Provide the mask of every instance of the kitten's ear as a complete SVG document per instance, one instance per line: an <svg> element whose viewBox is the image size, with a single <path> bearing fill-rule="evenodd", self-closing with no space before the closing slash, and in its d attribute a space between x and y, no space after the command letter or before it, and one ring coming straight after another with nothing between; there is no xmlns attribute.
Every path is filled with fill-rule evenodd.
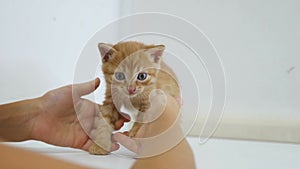
<svg viewBox="0 0 300 169"><path fill-rule="evenodd" d="M149 54L150 60L155 63L160 63L162 55L165 49L165 46L163 45L158 45L154 47L146 50L145 52L148 54Z"/></svg>
<svg viewBox="0 0 300 169"><path fill-rule="evenodd" d="M104 63L110 61L112 58L114 54L115 52L116 54L116 50L115 50L112 45L104 43L99 43L98 46L98 48L100 52L102 58L102 62Z"/></svg>

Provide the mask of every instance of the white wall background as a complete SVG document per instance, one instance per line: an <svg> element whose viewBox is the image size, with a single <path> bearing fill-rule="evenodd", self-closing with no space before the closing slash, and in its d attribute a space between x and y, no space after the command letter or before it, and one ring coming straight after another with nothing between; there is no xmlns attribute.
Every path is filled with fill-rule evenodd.
<svg viewBox="0 0 300 169"><path fill-rule="evenodd" d="M108 1L102 0L92 0L88 1L78 0L53 0L49 1L31 0L12 0L8 1L0 1L0 63L1 89L0 102L3 103L21 99L39 96L49 90L63 85L72 83L75 66L77 60L83 47L89 38L99 29L120 16L120 6L118 0L112 0Z"/></svg>
<svg viewBox="0 0 300 169"><path fill-rule="evenodd" d="M227 104L224 117L216 136L227 137L300 142L299 130L300 126L300 47L300 1L294 0L281 1L277 0L252 1L226 0L189 0L185 1L179 0L166 1L152 0L134 0L128 1L108 0L95 0L91 1L75 0L71 1L63 0L40 1L36 0L12 0L8 1L0 1L0 64L1 87L0 104L21 99L38 96L50 89L67 84L72 83L76 61L86 41L100 28L122 15L138 12L162 12L177 15L186 19L201 29L210 39L217 49L225 67L228 86ZM196 129L194 134L200 132Z"/></svg>
<svg viewBox="0 0 300 169"><path fill-rule="evenodd" d="M299 131L300 121L300 46L300 1L294 0L281 1L277 0L266 0L262 1L258 0L247 1L233 0L189 0L185 1L179 0L167 1L151 0L153 1L139 0L132 0L131 12L151 12L153 11L173 14L184 18L191 22L201 29L211 40L217 49L224 64L228 86L227 102L226 109L220 128L216 135L221 136L253 138L255 139L260 138L279 141L283 138L287 141L300 141Z"/></svg>

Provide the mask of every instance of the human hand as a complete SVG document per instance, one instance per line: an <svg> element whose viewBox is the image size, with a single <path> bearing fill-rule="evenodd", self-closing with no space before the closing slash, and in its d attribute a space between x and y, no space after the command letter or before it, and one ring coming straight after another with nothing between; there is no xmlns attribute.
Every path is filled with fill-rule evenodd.
<svg viewBox="0 0 300 169"><path fill-rule="evenodd" d="M171 148L177 144L182 138L183 140L183 135L179 125L180 109L180 104L177 100L172 97L168 95L162 98L160 94L156 96L151 98L151 105L158 105L162 103L164 104L154 107L153 109L146 113L153 113L159 116L154 118L150 116L151 119L155 119L153 121L143 124L136 134L135 138L128 137L128 132L120 133L120 132L113 134L113 140L119 143L128 149L136 153L138 157L143 157L155 155ZM161 108L162 105L164 106L164 109ZM161 110L163 112L156 112Z"/></svg>
<svg viewBox="0 0 300 169"><path fill-rule="evenodd" d="M86 150L92 145L92 141L89 137L87 133L90 133L94 128L94 119L98 117L99 109L97 104L90 101L81 97L90 93L94 91L100 84L100 80L98 78L94 80L89 82L78 84L65 86L48 92L44 95L37 100L39 100L41 112L32 120L33 122L31 133L31 136L33 139L43 141L50 144L61 146L71 147ZM121 128L126 118L118 120L115 124L116 129ZM115 150L118 148L116 144L113 144L111 150Z"/></svg>

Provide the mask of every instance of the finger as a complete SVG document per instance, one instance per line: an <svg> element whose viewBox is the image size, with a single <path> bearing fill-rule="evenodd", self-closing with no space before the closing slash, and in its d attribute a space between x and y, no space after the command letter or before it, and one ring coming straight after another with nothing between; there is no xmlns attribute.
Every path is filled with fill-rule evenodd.
<svg viewBox="0 0 300 169"><path fill-rule="evenodd" d="M96 90L100 84L100 80L99 78L95 78L97 79L88 82L77 84L75 84L71 87L73 87L73 91L76 92L77 95L80 96L86 95Z"/></svg>
<svg viewBox="0 0 300 169"><path fill-rule="evenodd" d="M115 129L117 130L121 128L122 126L123 128L124 123L124 119L120 119L116 121L115 124Z"/></svg>
<svg viewBox="0 0 300 169"><path fill-rule="evenodd" d="M113 135L113 139L115 140L128 149L136 153L137 153L139 148L138 143L134 140L130 138L129 137L124 135L121 133L117 133Z"/></svg>
<svg viewBox="0 0 300 169"><path fill-rule="evenodd" d="M115 122L115 127L117 130L121 128L122 126L123 128L124 122L129 122L130 120L130 116L127 114L123 113L119 113L119 116L120 114L121 118Z"/></svg>
<svg viewBox="0 0 300 169"><path fill-rule="evenodd" d="M130 134L128 133L130 132L126 131L121 134L128 136Z"/></svg>
<svg viewBox="0 0 300 169"><path fill-rule="evenodd" d="M119 149L120 147L120 145L116 143L112 143L111 150L111 151L115 151Z"/></svg>
<svg viewBox="0 0 300 169"><path fill-rule="evenodd" d="M124 122L129 122L131 119L129 115L121 112L122 113L118 113L120 114L122 119L124 119Z"/></svg>
<svg viewBox="0 0 300 169"><path fill-rule="evenodd" d="M93 145L94 144L92 140L89 139L83 146L82 149L86 151L88 151L89 147Z"/></svg>

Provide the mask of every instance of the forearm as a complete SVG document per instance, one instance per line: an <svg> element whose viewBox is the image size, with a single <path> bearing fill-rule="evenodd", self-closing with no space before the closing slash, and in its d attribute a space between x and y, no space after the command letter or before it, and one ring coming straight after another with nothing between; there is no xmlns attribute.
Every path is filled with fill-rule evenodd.
<svg viewBox="0 0 300 169"><path fill-rule="evenodd" d="M31 100L26 100L7 104L1 105L0 106L0 137L6 141L22 141L30 139L30 134L32 127L32 122L35 116L39 113L40 109L39 103L39 99L29 99Z"/></svg>
<svg viewBox="0 0 300 169"><path fill-rule="evenodd" d="M174 145L174 147L167 151L159 155L151 157L138 159L134 165L133 168L137 169L141 168L145 169L149 168L171 168L175 169L188 168L195 168L194 156L192 151L182 132L180 125L180 108L177 103L172 97L168 96L168 101L164 111L160 117L147 125L144 133L144 137L148 137L150 141L145 141L141 143L141 147L142 151L140 152L142 156L147 155L151 152L158 152L162 150L161 145ZM151 137L155 137L152 141Z"/></svg>
<svg viewBox="0 0 300 169"><path fill-rule="evenodd" d="M162 154L153 157L145 158L138 159L135 163L132 168L135 169L151 169L155 168L168 169L170 168L175 169L191 169L196 168L193 153L186 139L185 139L180 142L180 143L170 150Z"/></svg>
<svg viewBox="0 0 300 169"><path fill-rule="evenodd" d="M39 168L48 169L58 168L69 169L85 169L88 167L84 167L80 166L60 160L49 157L39 154L25 150L20 149L3 145L0 145L0 164L1 168L20 169L20 168L33 169Z"/></svg>

